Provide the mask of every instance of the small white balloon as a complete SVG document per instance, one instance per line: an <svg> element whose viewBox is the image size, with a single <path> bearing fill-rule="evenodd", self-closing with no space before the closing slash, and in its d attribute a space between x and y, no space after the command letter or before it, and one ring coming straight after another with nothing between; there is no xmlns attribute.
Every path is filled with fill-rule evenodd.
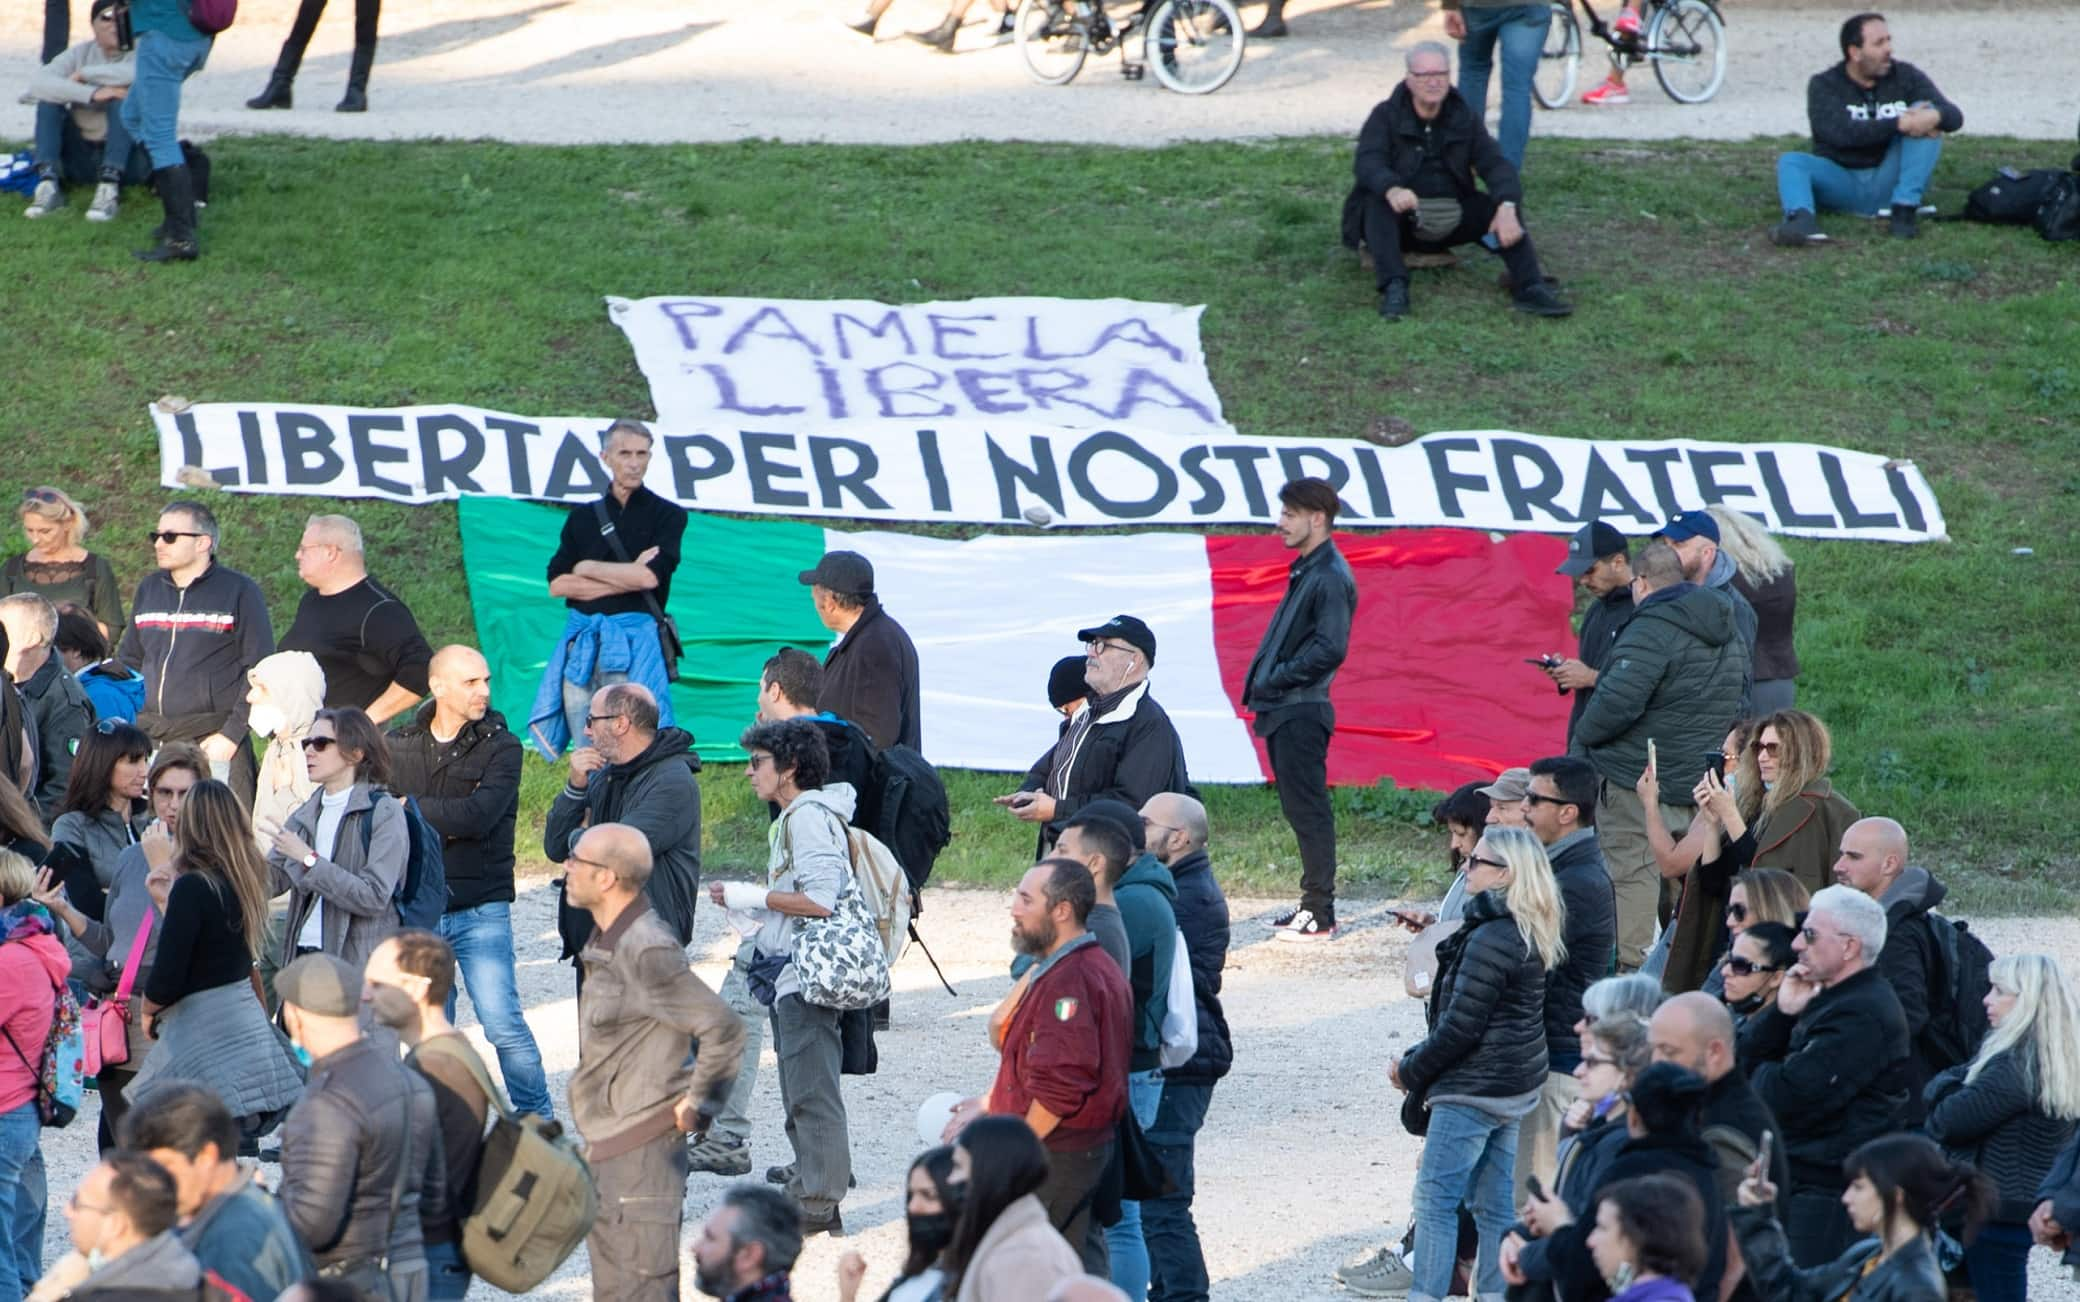
<svg viewBox="0 0 2080 1302"><path fill-rule="evenodd" d="M928 1146L935 1147L941 1144L945 1129L962 1098L960 1094L950 1091L944 1091L928 1097L920 1107L917 1116L918 1135L922 1143Z"/></svg>

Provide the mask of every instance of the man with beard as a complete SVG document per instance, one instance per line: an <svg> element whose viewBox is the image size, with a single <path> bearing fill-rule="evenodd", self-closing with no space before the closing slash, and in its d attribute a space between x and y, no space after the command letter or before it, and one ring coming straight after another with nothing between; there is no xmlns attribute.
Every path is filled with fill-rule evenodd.
<svg viewBox="0 0 2080 1302"><path fill-rule="evenodd" d="M1109 1276L1105 1235L1091 1232L1093 1195L1113 1155L1116 1128L1127 1106L1133 1007L1128 980L1085 928L1096 894L1090 870L1070 859L1044 860L1026 873L1014 891L1010 909L1014 949L1039 960L990 1018L991 1035L1003 1055L989 1095L960 1104L947 1130L947 1141L983 1111L1023 1117L1047 1150L1049 1173L1037 1194L1051 1220L1092 1275Z"/></svg>
<svg viewBox="0 0 2080 1302"><path fill-rule="evenodd" d="M1077 631L1087 655L1085 678L1091 695L1062 731L1055 747L1031 768L1019 791L995 799L1021 820L1042 825L1041 849L1044 854L1062 825L1093 799L1117 799L1138 810L1151 796L1164 791L1191 793L1185 758L1175 727L1149 693L1147 680L1156 654L1156 639L1144 620L1123 613L1099 626Z"/></svg>
<svg viewBox="0 0 2080 1302"><path fill-rule="evenodd" d="M800 1252L802 1240L796 1209L783 1192L761 1186L739 1183L725 1194L722 1205L708 1216L695 1243L696 1284L702 1294L732 1302L791 1302L791 1272Z"/></svg>
<svg viewBox="0 0 2080 1302"><path fill-rule="evenodd" d="M1555 570L1556 574L1576 579L1592 600L1580 621L1577 657L1548 659L1544 671L1564 694L1574 694L1566 738L1571 748L1575 724L1586 708L1613 644L1634 615L1629 545L1623 533L1599 520L1583 526L1570 540L1568 558Z"/></svg>
<svg viewBox="0 0 2080 1302"><path fill-rule="evenodd" d="M1758 617L1752 605L1733 584L1739 568L1731 555L1721 551L1719 525L1709 512L1700 510L1676 514L1653 536L1675 550L1683 565L1684 579L1725 597L1733 609L1736 630L1749 653L1750 665L1745 677L1738 718L1747 718L1752 714L1753 656L1759 629Z"/></svg>

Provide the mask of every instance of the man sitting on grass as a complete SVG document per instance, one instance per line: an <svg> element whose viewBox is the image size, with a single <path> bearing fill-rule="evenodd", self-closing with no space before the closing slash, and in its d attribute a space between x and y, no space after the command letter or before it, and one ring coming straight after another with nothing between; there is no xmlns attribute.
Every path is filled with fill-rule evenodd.
<svg viewBox="0 0 2080 1302"><path fill-rule="evenodd" d="M1962 110L1942 96L1930 78L1912 65L1893 58L1890 32L1881 14L1861 13L1846 20L1839 35L1844 60L1810 79L1807 101L1815 152L1783 154L1778 160L1778 187L1784 219L1771 235L1776 244L1793 248L1827 241L1816 222L1817 211L1844 211L1872 217L1888 207L1891 235L1910 240L1918 235L1918 208L1941 152L1941 136L1962 128Z"/></svg>
<svg viewBox="0 0 2080 1302"><path fill-rule="evenodd" d="M135 147L116 110L128 92L134 73L134 52L119 48L114 0L95 0L92 10L92 38L62 51L31 78L24 102L35 103L34 157L40 178L24 216L39 219L65 206L64 184L99 183L86 214L89 221L108 222L117 216L120 185L143 183L151 169L143 152Z"/></svg>
<svg viewBox="0 0 2080 1302"><path fill-rule="evenodd" d="M1345 205L1345 242L1361 239L1374 257L1380 316L1392 322L1406 318L1410 309L1406 251L1442 252L1456 245L1478 242L1503 258L1517 309L1534 315L1560 317L1573 310L1548 287L1518 213L1521 179L1484 126L1480 116L1450 84L1450 53L1439 43L1426 41L1411 47L1406 58L1407 76L1391 97L1374 108L1361 131L1355 161L1356 184ZM1486 190L1476 188L1476 171Z"/></svg>

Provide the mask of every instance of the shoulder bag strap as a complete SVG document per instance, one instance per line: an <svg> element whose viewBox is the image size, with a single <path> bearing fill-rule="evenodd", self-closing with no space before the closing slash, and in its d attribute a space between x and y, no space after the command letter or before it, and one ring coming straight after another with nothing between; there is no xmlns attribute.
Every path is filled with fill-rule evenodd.
<svg viewBox="0 0 2080 1302"><path fill-rule="evenodd" d="M404 1122L399 1171L393 1186L389 1209L389 1216L385 1239L379 1259L387 1276L391 1261L391 1243L394 1238L401 1208L402 1198L412 1173L412 1132L414 1117L411 1091L407 1089L402 1092Z"/></svg>
<svg viewBox="0 0 2080 1302"><path fill-rule="evenodd" d="M432 1052L456 1061L468 1072L474 1082L485 1095L490 1107L504 1120L515 1120L514 1112L481 1063L472 1054L465 1052L446 1035L423 1043L414 1052L420 1055Z"/></svg>
<svg viewBox="0 0 2080 1302"><path fill-rule="evenodd" d="M609 521L603 498L594 500L592 507L602 536L622 564L634 563L619 537L617 527ZM662 624L668 618L650 589L640 589L636 594L642 600L651 616Z"/></svg>
<svg viewBox="0 0 2080 1302"><path fill-rule="evenodd" d="M148 906L144 913L125 962L114 997L117 1003L121 1003L128 1000L133 990L144 952L152 930L154 921L152 909Z"/></svg>

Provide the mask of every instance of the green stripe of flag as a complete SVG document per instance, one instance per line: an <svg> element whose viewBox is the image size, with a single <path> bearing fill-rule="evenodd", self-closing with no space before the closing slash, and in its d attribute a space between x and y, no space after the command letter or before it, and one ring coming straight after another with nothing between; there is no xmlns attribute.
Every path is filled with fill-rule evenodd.
<svg viewBox="0 0 2080 1302"><path fill-rule="evenodd" d="M782 521L746 521L697 512L690 515L668 606L687 650L671 695L677 724L693 733L702 760L741 760L737 739L755 715L757 684L764 662L782 645L798 646L820 656L831 641L796 574L815 565L826 547L823 528ZM546 564L555 550L566 512L562 507L490 497L465 497L458 503L463 547L479 641L493 672L493 701L516 734L523 734L549 654L565 623L566 606L547 594Z"/></svg>

